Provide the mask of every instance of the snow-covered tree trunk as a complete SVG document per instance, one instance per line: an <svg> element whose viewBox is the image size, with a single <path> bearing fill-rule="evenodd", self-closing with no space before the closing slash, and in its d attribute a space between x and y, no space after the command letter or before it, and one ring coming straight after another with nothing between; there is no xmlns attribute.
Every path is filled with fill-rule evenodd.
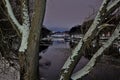
<svg viewBox="0 0 120 80"><path fill-rule="evenodd" d="M117 0L112 3L109 5L108 5L111 0L103 0L103 2L93 22L91 26L83 38L83 39L80 40L78 44L72 52L72 54L67 60L62 68L60 78L60 80L69 80L74 69L80 59L83 54L83 52L85 49L92 41L95 37L97 33L99 30L99 26L103 24L101 23L104 23L105 19L113 12L117 9L115 8L118 8L120 3L120 0Z"/></svg>
<svg viewBox="0 0 120 80"><path fill-rule="evenodd" d="M26 53L26 64L27 62L26 67L26 69L25 80L39 80L38 77L39 79L39 75L37 74L39 71L39 45L40 39L39 41L40 37L40 34L43 21L45 9L46 0L36 0L35 3L34 13L31 24L31 28L29 38L28 47Z"/></svg>
<svg viewBox="0 0 120 80"><path fill-rule="evenodd" d="M38 54L39 52L39 43L41 28L43 21L45 11L46 1L47 0L35 0L34 12L31 23L30 22L29 14L28 9L29 5L28 7L28 1L30 0L24 0L20 1L22 2L21 11L22 9L22 23L21 25L17 19L14 14L10 3L9 0L3 0L5 4L6 10L7 8L8 15L12 23L12 25L13 23L19 32L20 32L21 36L21 44L19 50L19 57L20 71L20 75L21 73L20 78L22 80L39 80L38 75L38 71L39 65L38 67L39 62L39 58L38 60L39 54Z"/></svg>
<svg viewBox="0 0 120 80"><path fill-rule="evenodd" d="M71 79L72 77L72 80L78 80L87 74L92 70L90 69L94 69L93 68L98 60L100 60L97 58L100 58L104 52L109 46L110 48L110 46L113 42L114 41L120 36L120 32L119 34L120 30L120 23L119 23L112 35L106 43L100 48L98 50L93 56L90 61L89 61L85 67L82 68L84 69L82 69L76 73L72 75Z"/></svg>

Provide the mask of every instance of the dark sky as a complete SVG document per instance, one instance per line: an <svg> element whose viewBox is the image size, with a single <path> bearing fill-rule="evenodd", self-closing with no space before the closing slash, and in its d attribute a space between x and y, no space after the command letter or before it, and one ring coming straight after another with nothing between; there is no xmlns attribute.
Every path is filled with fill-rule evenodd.
<svg viewBox="0 0 120 80"><path fill-rule="evenodd" d="M81 23L91 14L92 14L94 9L97 10L100 5L102 0L47 0L46 14L45 15L44 24L47 28L56 31L54 30L59 31L69 30L72 27L79 24L83 24Z"/></svg>

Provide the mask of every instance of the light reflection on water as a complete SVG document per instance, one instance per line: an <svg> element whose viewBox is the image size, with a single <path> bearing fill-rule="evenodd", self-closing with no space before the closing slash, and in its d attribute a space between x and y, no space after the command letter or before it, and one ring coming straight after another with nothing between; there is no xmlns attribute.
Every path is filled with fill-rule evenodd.
<svg viewBox="0 0 120 80"><path fill-rule="evenodd" d="M40 69L39 67L41 79L39 80L58 80L59 74L62 67L67 58L71 53L70 46L69 47L69 42L66 42L62 40L60 41L59 39L57 42L57 40L53 42L53 44L48 47L49 48L44 51L40 53L40 57L41 55L42 57L39 62L40 64L39 63ZM88 76L83 78L82 80L120 80L119 73L120 75L120 67L116 68L113 68L113 66L108 64L97 64L96 66ZM84 57L82 57L82 58L79 62L74 72L75 72L82 68L88 61L89 60Z"/></svg>
<svg viewBox="0 0 120 80"><path fill-rule="evenodd" d="M60 70L62 67L64 63L68 57L71 53L70 46L69 47L69 42L61 41L54 41L52 45L51 44L45 52L41 52L40 54L42 57L39 62L40 62L40 75L41 75L43 80L53 80L57 80L59 76ZM83 60L81 62L81 68L87 61L87 59L83 58ZM43 76L45 78L43 79Z"/></svg>

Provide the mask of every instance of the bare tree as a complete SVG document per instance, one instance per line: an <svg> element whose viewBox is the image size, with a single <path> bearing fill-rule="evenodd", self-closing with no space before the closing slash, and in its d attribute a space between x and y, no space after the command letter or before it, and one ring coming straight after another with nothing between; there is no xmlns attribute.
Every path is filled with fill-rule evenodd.
<svg viewBox="0 0 120 80"><path fill-rule="evenodd" d="M6 14L8 18L7 20L11 23L13 28L17 33L17 34L21 39L21 41L18 53L19 58L20 70L20 79L23 80L37 80L39 79L38 74L39 54L38 56L39 50L39 45L41 28L43 21L45 10L46 0L35 0L34 3L35 3L34 6L32 14L29 14L30 7L28 3L32 0L20 0L21 4L20 6L21 10L21 19L22 17L21 23L16 17L13 11L13 7L11 6L11 2L8 0L2 0L3 3L6 8L7 13ZM72 75L72 73L75 67L82 56L84 51L86 48L86 47L90 45L91 43L99 33L102 30L106 27L115 26L116 26L116 25L105 23L109 16L116 11L120 4L120 0L113 0L115 1L109 0L103 0L103 2L92 24L88 31L86 33L84 37L80 40L78 44L72 52L72 55L68 58L63 67L61 71L60 80L69 80L70 78L74 80L76 80L81 78L90 72L90 71L99 59L98 59L103 53L112 43L119 35L120 28L120 24L118 24L116 28L109 40L97 50L91 59L85 67L76 73ZM1 28L0 29L0 33L2 33ZM5 20L7 19L2 19ZM0 3L1 5L1 1ZM15 3L14 5L16 5Z"/></svg>
<svg viewBox="0 0 120 80"><path fill-rule="evenodd" d="M63 67L61 71L61 73L60 80L69 80L74 69L80 59L83 54L84 51L86 47L90 45L90 44L99 33L102 30L100 29L105 29L103 28L109 25L108 23L108 25L104 25L105 21L110 15L111 14L118 8L120 4L120 0L116 0L112 2L110 1L112 0L103 0L103 2L93 22L91 26L87 32L86 33L84 37L80 40L78 44L72 52L72 55L68 58ZM113 34L114 36L113 35L110 39L112 40L108 40L108 42L99 49L98 50L96 53L87 65L81 70L80 71L80 72L73 75L72 78L72 79L76 80L80 78L90 72L91 67L93 67L96 61L104 51L106 48L110 46L110 45L118 36L119 30L120 32L119 26L118 24L118 26ZM105 26L102 26L103 25Z"/></svg>
<svg viewBox="0 0 120 80"><path fill-rule="evenodd" d="M20 5L22 18L22 23L19 22L14 13L11 4L9 0L2 0L7 11L7 16L9 19L9 20L12 24L14 28L17 32L21 38L21 43L19 49L18 55L19 55L20 72L20 79L23 80L37 80L39 79L38 74L39 57L38 52L39 54L39 46L40 36L41 28L43 21L45 11L46 1L47 0L35 0L34 3L35 1L34 8L31 22L30 20L29 9L29 0L21 0L21 7Z"/></svg>
<svg viewBox="0 0 120 80"><path fill-rule="evenodd" d="M95 53L91 59L84 68L79 71L76 73L72 75L72 79L75 80L82 78L84 76L90 72L93 67L94 67L96 63L99 59L97 58L101 57L105 50L118 38L120 34L119 35L120 28L120 24L118 24L114 32L110 38L103 46L99 48L97 52Z"/></svg>

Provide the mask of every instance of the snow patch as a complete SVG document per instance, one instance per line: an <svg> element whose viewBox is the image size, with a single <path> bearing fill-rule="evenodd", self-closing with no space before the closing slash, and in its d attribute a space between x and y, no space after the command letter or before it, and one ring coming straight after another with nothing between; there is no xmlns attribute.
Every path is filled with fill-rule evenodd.
<svg viewBox="0 0 120 80"><path fill-rule="evenodd" d="M20 31L21 34L22 32L22 28L21 23L20 25L14 14L11 6L9 0L5 0L6 4L5 6L6 6L8 13L13 22L18 28Z"/></svg>
<svg viewBox="0 0 120 80"><path fill-rule="evenodd" d="M120 3L120 0L115 0L111 3L113 4L111 4L107 7L107 11L108 11L112 8L114 8L112 7Z"/></svg>
<svg viewBox="0 0 120 80"><path fill-rule="evenodd" d="M72 75L72 79L75 80L79 79L84 76L90 72L93 66L94 66L97 59L101 54L102 56L102 54L112 43L115 39L119 37L120 33L119 34L120 28L120 24L119 24L110 38L101 48L97 51L88 63L85 67L76 73Z"/></svg>
<svg viewBox="0 0 120 80"><path fill-rule="evenodd" d="M78 52L80 49L83 43L83 42L82 38L76 47L73 51L72 53L73 53L67 60L64 65L62 69L63 70L65 70L63 71L65 72L61 75L60 80L63 80L64 76L63 78L64 73L66 74L68 73L68 69L69 69L72 62L74 62L74 58L79 54Z"/></svg>
<svg viewBox="0 0 120 80"><path fill-rule="evenodd" d="M19 49L20 52L25 52L25 51L27 48L28 41L29 33L30 22L29 21L28 9L26 5L25 4L25 0L23 3L23 21L24 21L22 25L19 23L14 14L11 6L9 0L5 0L6 4L5 6L6 6L8 13L13 22L16 26L22 35L22 39L20 48Z"/></svg>
<svg viewBox="0 0 120 80"><path fill-rule="evenodd" d="M29 28L27 26L26 28L24 27L23 31L21 44L19 50L21 52L25 52L25 51L27 48L28 41L29 33Z"/></svg>

